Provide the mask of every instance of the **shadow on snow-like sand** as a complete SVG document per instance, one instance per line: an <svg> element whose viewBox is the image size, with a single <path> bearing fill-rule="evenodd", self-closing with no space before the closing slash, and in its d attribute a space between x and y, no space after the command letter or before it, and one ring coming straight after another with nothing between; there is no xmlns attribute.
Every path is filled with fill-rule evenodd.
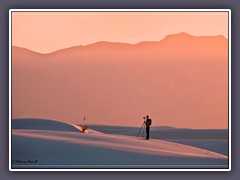
<svg viewBox="0 0 240 180"><path fill-rule="evenodd" d="M66 123L48 120L34 119L18 119L12 121L12 163L15 168L51 167L56 168L61 166L67 168L72 166L82 168L91 166L92 167L108 167L110 166L114 168L121 167L130 167L134 168L139 167L150 168L148 167L167 168L171 167L174 168L200 168L226 168L228 164L228 157L218 153L173 142L171 142L155 139L148 141L139 141L139 138L127 135L123 133L117 134L109 134L102 132L95 131L97 128L93 130L90 128L87 133L80 133L81 129L74 125ZM129 130L134 130L130 128L131 129L125 129L125 133Z"/></svg>

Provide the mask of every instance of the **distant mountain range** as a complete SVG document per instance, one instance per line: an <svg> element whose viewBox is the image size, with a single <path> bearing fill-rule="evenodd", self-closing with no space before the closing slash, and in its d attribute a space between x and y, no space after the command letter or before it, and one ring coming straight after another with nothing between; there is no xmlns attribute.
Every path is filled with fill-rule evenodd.
<svg viewBox="0 0 240 180"><path fill-rule="evenodd" d="M85 114L88 118L89 123L125 125L137 125L147 113L154 119L154 125L197 128L227 128L228 124L228 40L223 36L202 36L198 37L183 33L170 35L160 41L152 42L141 42L137 44L132 44L109 42L99 42L85 46L79 46L63 49L47 54L42 54L18 47L12 47L12 84L13 118L24 118L29 117L54 119L76 123L80 121Z"/></svg>

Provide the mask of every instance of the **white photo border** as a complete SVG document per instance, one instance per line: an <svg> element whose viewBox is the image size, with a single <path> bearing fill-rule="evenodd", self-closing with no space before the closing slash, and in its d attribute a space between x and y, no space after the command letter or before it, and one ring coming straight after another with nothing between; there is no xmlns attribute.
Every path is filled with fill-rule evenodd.
<svg viewBox="0 0 240 180"><path fill-rule="evenodd" d="M9 171L231 171L231 9L10 9L9 12ZM49 168L50 169L44 168L32 169L22 168L20 169L12 168L12 148L11 144L12 136L12 129L11 125L12 117L12 12L228 12L228 134L229 138L228 139L228 149L229 153L228 158L228 168L220 169L203 168L199 169L194 169L196 168L191 169L171 168L167 169L165 168L161 169L159 168L155 169L147 168L137 168L133 169L121 168L106 168L102 169L96 168L85 168L81 169L77 168L76 169L64 168L55 169Z"/></svg>

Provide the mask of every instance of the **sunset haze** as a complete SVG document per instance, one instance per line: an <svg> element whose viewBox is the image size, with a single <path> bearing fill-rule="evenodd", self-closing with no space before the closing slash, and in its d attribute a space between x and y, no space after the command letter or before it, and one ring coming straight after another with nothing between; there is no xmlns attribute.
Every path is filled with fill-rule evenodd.
<svg viewBox="0 0 240 180"><path fill-rule="evenodd" d="M144 41L159 41L169 34L176 34L182 32L197 36L212 35L222 35L226 38L228 38L228 12L12 12L12 45L27 48L36 52L47 53L73 46L92 44L99 41L120 42L135 44Z"/></svg>
<svg viewBox="0 0 240 180"><path fill-rule="evenodd" d="M210 129L228 129L228 123L228 12L223 12L12 12L12 112L13 118L38 118L49 119L78 124L83 123L83 116L87 117L86 123L93 124L132 126L140 126L143 121L142 117L149 114L153 121L153 126L168 126L181 128Z"/></svg>

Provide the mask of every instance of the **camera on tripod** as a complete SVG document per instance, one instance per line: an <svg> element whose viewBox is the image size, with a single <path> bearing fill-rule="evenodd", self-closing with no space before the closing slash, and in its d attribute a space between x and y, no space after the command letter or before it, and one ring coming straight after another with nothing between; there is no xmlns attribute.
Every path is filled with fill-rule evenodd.
<svg viewBox="0 0 240 180"><path fill-rule="evenodd" d="M146 131L147 135L145 139L149 139L149 132L152 120L151 122L151 119L149 119L149 115L143 117L144 121L137 135L137 137L138 137L143 127L146 127ZM143 138L145 135L145 128L143 131Z"/></svg>

